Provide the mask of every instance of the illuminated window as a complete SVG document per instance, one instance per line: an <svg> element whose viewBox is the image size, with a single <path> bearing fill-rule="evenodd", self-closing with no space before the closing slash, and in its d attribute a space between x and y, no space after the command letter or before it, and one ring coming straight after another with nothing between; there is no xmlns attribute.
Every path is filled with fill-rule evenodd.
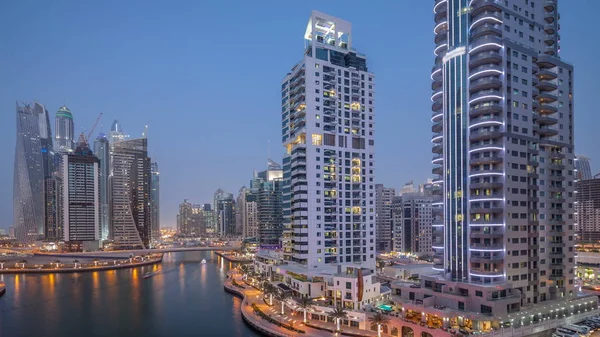
<svg viewBox="0 0 600 337"><path fill-rule="evenodd" d="M462 191L456 191L455 194L455 198L462 198Z"/></svg>
<svg viewBox="0 0 600 337"><path fill-rule="evenodd" d="M312 134L312 145L321 146L322 144L322 135L318 134Z"/></svg>
<svg viewBox="0 0 600 337"><path fill-rule="evenodd" d="M457 214L456 217L456 221L462 221L463 219L463 215L461 214Z"/></svg>

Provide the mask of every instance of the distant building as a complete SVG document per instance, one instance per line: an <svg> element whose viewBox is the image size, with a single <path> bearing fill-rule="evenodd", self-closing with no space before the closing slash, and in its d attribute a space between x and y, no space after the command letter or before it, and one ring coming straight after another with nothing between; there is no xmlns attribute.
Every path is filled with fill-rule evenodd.
<svg viewBox="0 0 600 337"><path fill-rule="evenodd" d="M257 199L256 193L252 193L251 189L244 186L240 190L236 202L236 223L237 230L242 232L243 238L254 238L258 237L258 222Z"/></svg>
<svg viewBox="0 0 600 337"><path fill-rule="evenodd" d="M53 170L51 150L52 145L48 111L39 102L32 105L17 105L16 109L17 125L14 165L13 198L13 207L16 238L18 242L31 243L39 239L44 238L47 231L46 227L46 208L47 202L53 202L53 195L47 195L46 181L51 179Z"/></svg>
<svg viewBox="0 0 600 337"><path fill-rule="evenodd" d="M586 180L591 179L594 177L593 176L590 163L590 158L584 156L578 155L576 155L574 166L575 166L575 179L580 180Z"/></svg>
<svg viewBox="0 0 600 337"><path fill-rule="evenodd" d="M74 151L74 125L73 116L70 110L65 106L61 106L57 112L55 118L55 150L60 153L65 153Z"/></svg>
<svg viewBox="0 0 600 337"><path fill-rule="evenodd" d="M433 254L432 245L432 227L434 218L433 214L434 202L434 198L421 193L416 192L414 193L405 193L401 196L393 196L392 205L393 237L393 250L402 253L408 253L420 256L430 256Z"/></svg>
<svg viewBox="0 0 600 337"><path fill-rule="evenodd" d="M154 161L151 165L151 190L150 194L151 222L152 231L151 236L152 237L151 241L153 242L157 241L160 237L160 179L158 167L158 163Z"/></svg>
<svg viewBox="0 0 600 337"><path fill-rule="evenodd" d="M235 220L235 202L232 194L219 189L214 193L214 220L217 233L222 236L233 236L241 234L237 232Z"/></svg>
<svg viewBox="0 0 600 337"><path fill-rule="evenodd" d="M99 160L100 172L99 176L100 196L100 212L101 234L101 240L103 241L109 239L110 223L110 195L109 191L110 161L110 145L108 139L105 134L101 133L94 142L94 153Z"/></svg>
<svg viewBox="0 0 600 337"><path fill-rule="evenodd" d="M15 227L11 226L10 228L9 226L8 234L10 239L12 239L16 238L15 233Z"/></svg>
<svg viewBox="0 0 600 337"><path fill-rule="evenodd" d="M62 208L64 225L63 229L65 245L65 249L69 251L93 251L98 249L100 245L101 233L100 210L100 166L98 158L91 151L83 135L81 135L76 151L63 154L62 167L63 185Z"/></svg>
<svg viewBox="0 0 600 337"><path fill-rule="evenodd" d="M124 249L149 248L152 227L151 222L150 194L151 178L151 161L148 155L146 138L120 140L111 144L111 167L110 184L111 196L110 200L111 208L110 218L112 222L111 238L115 247Z"/></svg>
<svg viewBox="0 0 600 337"><path fill-rule="evenodd" d="M279 164L268 158L267 170L256 173L251 182L251 188L254 192L256 196L257 208L258 234L258 239L260 247L269 249L280 248L282 243L282 238L284 229L283 220L283 212L282 187L283 171L280 164Z"/></svg>
<svg viewBox="0 0 600 337"><path fill-rule="evenodd" d="M577 193L575 195L575 230L577 241L581 243L597 243L600 239L600 178L581 180L576 182Z"/></svg>
<svg viewBox="0 0 600 337"><path fill-rule="evenodd" d="M375 187L376 232L376 249L378 253L388 252L393 249L392 238L392 225L393 221L392 216L392 199L395 195L395 189L393 188L384 187L383 184L376 184Z"/></svg>

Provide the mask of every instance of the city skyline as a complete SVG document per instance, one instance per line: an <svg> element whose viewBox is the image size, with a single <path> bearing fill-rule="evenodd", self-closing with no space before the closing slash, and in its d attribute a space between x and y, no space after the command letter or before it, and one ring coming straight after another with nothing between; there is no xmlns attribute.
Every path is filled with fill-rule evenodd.
<svg viewBox="0 0 600 337"><path fill-rule="evenodd" d="M16 41L9 41L3 36L0 41L14 43L24 48L47 48L52 51L44 58L26 58L19 61L20 51L10 55L0 65L0 71L12 80L0 84L0 107L5 111L12 111L15 99L28 102L35 98L49 110L51 121L59 107L67 105L74 116L75 134L89 130L100 111L104 116L97 130L107 132L113 119L119 119L133 138L140 136L147 123L153 146L148 156L161 163L162 186L161 222L164 226L173 227L178 204L184 198L210 203L214 190L219 186L228 191L235 191L246 182L248 170L262 168L270 151L273 159L280 162L283 152L279 146L277 94L282 72L289 71L289 60L294 60L302 49L296 36L301 36L307 15L313 8L347 20L356 28L356 48L370 57L370 69L377 74L377 140L378 150L375 182L399 189L408 180L423 181L430 177L429 135L425 130L430 128L430 54L434 44L430 27L424 18L431 16L431 3L424 2L414 5L414 16L422 19L407 18L403 23L395 23L392 14L402 11L404 6L389 3L339 8L325 4L307 3L294 7L291 16L287 6L275 5L268 11L281 23L278 31L269 31L264 41L252 41L266 47L274 40L283 41L277 52L257 57L258 65L249 70L245 63L239 68L231 68L245 77L234 87L240 90L240 103L228 102L230 73L216 80L219 85L197 84L179 68L147 71L166 57L176 57L177 63L184 63L198 73L210 70L194 64L212 62L221 67L233 67L228 57L222 61L203 55L203 62L176 55L172 48L188 48L169 44L167 36L158 36L156 42L170 53L160 53L154 58L144 55L139 66L124 71L115 59L103 60L90 56L96 49L86 43L79 43L82 36L74 27L83 27L85 32L92 28L84 20L95 14L93 22L114 14L108 11L110 4L99 5L99 13L92 13L93 8L78 6L60 6L36 8L38 15L50 16L82 14L71 26L61 23L44 32L38 30L46 25L32 25L25 30L8 34ZM593 136L591 128L578 127L599 120L593 113L593 80L598 71L593 65L590 52L582 53L583 48L598 49L579 42L594 35L584 19L599 5L590 3L580 6L565 2L561 4L561 13L563 58L577 65L576 128L576 151L593 159L600 157L599 151L582 141ZM137 47L150 48L148 38L154 34L151 27L148 32L138 29L120 39L99 40L101 46L123 48L128 39L144 37ZM384 29L401 31L410 29L414 34L405 36L393 46L387 46L379 35L369 36L374 22L380 23ZM14 115L6 113L0 116L2 140L12 148L15 138ZM247 125L251 125L256 133L245 137L243 149L234 156L226 151L234 145L231 141ZM176 24L164 34L174 34L181 41L190 41L190 31L201 27ZM12 163L1 163L0 168L0 184L10 187L12 176ZM12 214L10 192L0 194L0 213ZM31 11L27 4L1 4L2 13ZM202 108L172 108L187 100L190 107L194 107L194 93L202 91L204 99ZM197 132L204 134L204 139L224 139L223 143L190 142L189 137ZM150 82L139 89L128 88L132 79L141 74ZM187 8L169 8L173 13L196 12L204 7L181 5ZM23 73L38 72L41 80L32 84ZM0 221L0 228L7 228L13 223L9 216ZM51 69L47 62L53 62L69 53L69 57ZM158 7L148 9L151 20L164 8ZM98 81L89 82L77 72L83 70ZM55 40L67 35L69 43L61 47ZM124 5L121 15L127 15L136 5ZM251 85L245 81L263 80L258 77L264 77L264 85ZM103 76L101 68L109 66L114 72ZM202 47L189 46L196 57ZM249 34L266 26L262 24L251 28ZM130 27L123 23L113 29L125 29ZM2 21L9 24L15 20L12 16ZM25 69L25 64L36 63L32 69ZM26 21L32 20L23 15L14 15ZM400 49L411 47L410 54ZM218 111L213 116L203 111ZM226 44L222 48L237 49ZM85 64L77 56L88 59ZM172 118L177 111L182 116ZM175 142L179 150L172 151ZM258 10L249 8L251 14Z"/></svg>

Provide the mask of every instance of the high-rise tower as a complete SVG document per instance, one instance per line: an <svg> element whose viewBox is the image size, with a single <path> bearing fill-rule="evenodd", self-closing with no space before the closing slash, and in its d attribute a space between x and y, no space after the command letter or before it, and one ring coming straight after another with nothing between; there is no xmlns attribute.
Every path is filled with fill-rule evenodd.
<svg viewBox="0 0 600 337"><path fill-rule="evenodd" d="M160 179L158 167L158 163L154 161L151 165L151 190L150 194L152 233L152 237L151 241L156 242L160 237Z"/></svg>
<svg viewBox="0 0 600 337"><path fill-rule="evenodd" d="M55 118L55 147L56 151L62 153L66 152L70 152L74 150L74 127L73 116L70 110L65 106L61 106L57 112Z"/></svg>
<svg viewBox="0 0 600 337"><path fill-rule="evenodd" d="M17 121L17 134L15 152L13 198L13 206L16 238L20 242L32 242L45 236L47 229L46 206L48 202L52 202L53 195L47 195L46 191L54 169L52 150L52 143L48 112L43 105L36 102L32 105L17 105L16 109Z"/></svg>
<svg viewBox="0 0 600 337"><path fill-rule="evenodd" d="M151 211L150 206L151 166L147 151L147 138L142 138L119 141L111 145L112 149L110 161L111 165L111 171L109 183L111 192L110 205L110 217L112 224L111 236L115 246L125 248L149 248L151 233Z"/></svg>
<svg viewBox="0 0 600 337"><path fill-rule="evenodd" d="M361 264L371 269L375 269L374 150L374 75L368 71L366 57L352 49L352 34L349 22L319 12L313 11L306 28L304 57L285 77L281 85L282 99L282 143L286 150L283 162L283 187L284 221L288 229L285 251L286 259L304 265L310 269L343 263Z"/></svg>
<svg viewBox="0 0 600 337"><path fill-rule="evenodd" d="M110 166L110 147L108 139L105 134L101 133L94 142L94 152L99 161L100 171L99 175L100 197L100 206L101 240L106 240L109 238L110 222L110 208L109 210L110 202L109 184Z"/></svg>

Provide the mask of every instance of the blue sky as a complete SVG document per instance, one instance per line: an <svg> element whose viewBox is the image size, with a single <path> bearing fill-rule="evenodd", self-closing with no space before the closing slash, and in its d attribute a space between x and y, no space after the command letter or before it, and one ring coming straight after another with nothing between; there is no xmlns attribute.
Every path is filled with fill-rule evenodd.
<svg viewBox="0 0 600 337"><path fill-rule="evenodd" d="M219 187L234 193L251 178L253 170L265 168L269 141L271 157L280 161L283 151L280 141L280 82L288 70L302 57L304 32L311 10L315 9L353 22L353 47L368 55L368 66L376 75L376 181L399 188L409 180L421 181L429 177L431 168L430 73L433 62L433 1L262 1L56 1L0 0L0 140L6 151L0 166L0 229L12 224L12 188L15 135L15 101L39 101L47 107L52 117L61 104L66 104L74 114L76 133L89 131L100 111L104 114L101 123L106 131L114 119L121 121L125 132L133 136L140 135L145 125L149 126L150 155L159 162L161 175L161 220L163 226L174 226L178 204L185 198L200 202L210 202L214 191ZM600 152L594 132L600 121L594 97L598 95L600 72L598 65L600 27L597 23L600 2L591 0L560 0L562 58L575 65L576 152L592 157L592 170L597 169Z"/></svg>

